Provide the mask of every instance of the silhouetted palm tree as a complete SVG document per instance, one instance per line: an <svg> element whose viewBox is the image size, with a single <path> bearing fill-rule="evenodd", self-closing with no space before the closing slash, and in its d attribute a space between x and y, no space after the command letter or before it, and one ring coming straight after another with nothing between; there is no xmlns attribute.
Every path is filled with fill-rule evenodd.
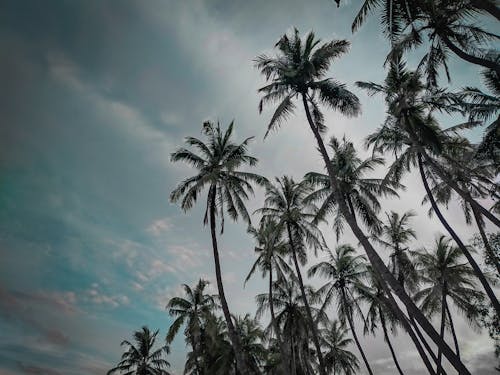
<svg viewBox="0 0 500 375"><path fill-rule="evenodd" d="M170 375L166 370L171 364L163 357L169 353L169 349L166 345L154 350L155 341L159 331L152 332L145 326L139 331L134 332L134 339L135 343L125 340L120 344L127 347L127 351L123 353L121 360L117 366L107 372L108 375L118 373L129 375Z"/></svg>
<svg viewBox="0 0 500 375"><path fill-rule="evenodd" d="M333 374L355 375L359 369L359 362L355 355L347 349L353 341L349 338L347 338L347 330L343 324L336 320L326 324L326 326L321 332L322 344L326 349L324 357L327 368L328 371Z"/></svg>
<svg viewBox="0 0 500 375"><path fill-rule="evenodd" d="M202 127L204 135L208 138L206 143L196 138L190 137L185 138L187 145L196 148L197 153L183 147L172 154L170 159L174 162L182 161L192 165L199 173L181 182L170 195L170 200L174 202L181 201L181 208L186 211L192 208L202 190L208 188L206 207L204 218L204 224L210 223L213 252L218 292L231 341L235 349L238 368L244 375L248 372L245 365L240 343L232 322L223 287L216 232L216 215L220 216L222 233L224 226L224 215L226 211L233 220L237 220L240 215L246 223L250 223L250 217L244 203L254 191L251 182L260 185L265 185L266 179L256 174L239 170L245 166L255 166L258 160L248 154L247 147L252 137L246 139L240 144L235 143L231 140L234 125L232 121L226 131L222 131L219 124L215 125L210 122L205 122Z"/></svg>

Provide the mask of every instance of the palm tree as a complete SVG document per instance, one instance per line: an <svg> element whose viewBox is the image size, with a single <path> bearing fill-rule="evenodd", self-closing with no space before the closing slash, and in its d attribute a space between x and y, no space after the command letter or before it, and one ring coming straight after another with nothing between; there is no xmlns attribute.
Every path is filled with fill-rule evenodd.
<svg viewBox="0 0 500 375"><path fill-rule="evenodd" d="M307 258L304 247L308 246L316 250L324 247L324 240L321 232L316 225L310 222L314 217L315 207L311 204L306 203L304 199L311 191L310 185L304 182L298 183L286 176L281 179L276 179L277 186L269 185L266 192L264 207L256 211L263 215L263 220L272 220L276 222L279 229L280 235L286 235L291 252L291 257L294 263L296 276L298 281L307 315L307 321L309 325L320 364L320 373L326 375L318 336L317 327L312 317L311 309L307 298L299 263L300 254L304 264Z"/></svg>
<svg viewBox="0 0 500 375"><path fill-rule="evenodd" d="M258 267L261 271L263 277L269 274L269 305L271 316L271 325L275 333L281 353L282 360L286 367L287 357L287 353L282 339L280 330L276 322L273 300L273 269L275 269L279 279L287 276L284 275L284 269L289 272L288 266L283 258L288 251L286 243L280 239L280 236L278 224L272 220L262 220L258 229L253 228L249 228L249 232L254 238L257 243L254 251L259 255L245 280L245 284L254 273Z"/></svg>
<svg viewBox="0 0 500 375"><path fill-rule="evenodd" d="M125 340L121 343L121 346L126 346L128 350L123 353L120 361L117 366L108 371L107 374L110 375L118 372L127 375L170 375L166 370L170 365L168 361L162 357L169 353L169 349L166 345L154 350L155 341L159 331L151 332L148 327L143 326L141 330L134 332L134 338L135 344Z"/></svg>
<svg viewBox="0 0 500 375"><path fill-rule="evenodd" d="M391 288L432 340L443 347L443 352L457 370L465 374L470 374L467 369L440 336L393 276L364 233L359 227L355 218L351 215L338 187L338 182L321 134L326 128L323 122L323 116L315 99L316 94L322 103L347 115L355 115L359 113L360 106L358 98L347 90L342 85L324 77L333 59L346 51L348 45L347 41L334 41L325 43L318 47L319 41L316 41L313 33L309 33L304 44L296 28L291 38L287 35L282 36L276 45L279 50L278 56L272 58L262 55L257 58L256 65L271 83L258 90L264 94L259 105L260 111L265 104L273 102L280 102L268 126L268 131L275 129L292 113L295 107L292 99L301 97L309 126L315 138L319 151L327 169L332 189L341 211L353 233L364 248L370 262L381 278L384 289L390 298ZM391 299L391 306L411 336L413 332L406 318L395 301ZM426 362L426 367L431 371L430 365Z"/></svg>
<svg viewBox="0 0 500 375"><path fill-rule="evenodd" d="M203 333L203 321L208 314L212 312L215 307L215 296L204 294L204 290L210 282L200 279L194 289L183 283L183 288L187 298L177 297L171 298L166 307L170 315L176 317L169 329L166 338L167 344L171 343L182 325L186 324L184 334L187 340L193 349L193 358L195 365L197 374L204 374L198 359L202 352L201 347L201 337Z"/></svg>
<svg viewBox="0 0 500 375"><path fill-rule="evenodd" d="M182 161L192 165L199 173L181 182L170 194L170 200L174 202L181 201L181 208L186 211L192 208L202 190L208 188L206 207L204 218L204 224L210 223L213 252L218 292L231 341L235 349L238 368L243 375L247 374L240 342L233 325L223 286L217 241L216 228L216 215L220 216L222 234L224 226L224 214L226 210L230 217L236 221L240 215L246 223L250 223L250 217L244 203L249 197L249 193L253 194L252 182L263 186L266 182L265 178L253 173L238 170L245 166L255 166L258 160L248 154L247 147L252 137L245 139L241 144L236 144L231 139L234 125L232 121L226 131L222 131L219 123L204 122L202 130L204 134L208 139L206 143L196 138L187 137L185 141L187 145L196 148L198 153L185 148L181 148L172 154L170 159L174 162Z"/></svg>
<svg viewBox="0 0 500 375"><path fill-rule="evenodd" d="M373 236L372 239L384 247L391 250L390 259L390 269L402 286L411 291L415 290L417 282L417 277L415 268L408 254L409 250L408 244L414 239L416 239L416 233L410 225L410 219L416 215L413 211L407 211L401 216L392 210L390 213L386 213L387 221L382 226L380 235Z"/></svg>
<svg viewBox="0 0 500 375"><path fill-rule="evenodd" d="M400 180L404 172L409 171L413 166L417 166L431 206L442 224L460 248L473 268L482 285L496 310L500 312L500 305L492 289L477 263L459 237L441 213L428 182L428 178L439 178L482 214L488 213L487 217L496 224L497 218L473 199L469 192L464 191L436 157L444 158L447 162L451 162L444 151L448 147L453 147L458 143L464 143L463 138L459 138L455 135L457 130L464 127L460 125L441 131L432 115L432 111L437 106L446 108L446 103L441 103L439 98L430 100L424 92L424 87L420 80L418 72L411 73L407 71L403 63L391 63L391 69L384 85L361 82L357 82L358 86L369 90L370 94L381 93L385 94L389 109L389 115L384 125L375 132L367 137L367 145L372 145L375 152L383 153L391 152L396 155L396 159L390 168L386 178L391 180ZM465 127L469 126L467 122ZM433 158L430 153L434 154Z"/></svg>
<svg viewBox="0 0 500 375"><path fill-rule="evenodd" d="M366 270L364 262L364 257L357 255L355 249L349 245L341 245L336 248L335 253L328 249L328 261L322 261L311 267L308 272L309 278L317 274L329 280L318 292L324 295L324 301L322 309L328 307L335 299L337 302L338 313L341 323L345 324L346 318L358 349L362 357L369 374L374 375L356 333L353 320L353 316L355 312L362 314L354 294L357 288L361 283L361 278L365 276Z"/></svg>
<svg viewBox="0 0 500 375"><path fill-rule="evenodd" d="M447 301L448 297L454 304L468 319L471 323L475 323L479 313L478 308L484 297L482 293L476 290L474 272L468 264L461 262L462 253L458 247L451 245L451 240L442 235L436 240L435 247L431 253L425 250L414 253L419 274L425 286L414 295L415 299L421 303L422 310L428 314L433 315L441 310L441 325L440 334L444 339L444 330L447 322L450 327L455 345L455 349L458 356L460 355L459 347L452 317ZM438 353L438 365L437 374L441 374L442 368L441 363L442 353L439 348Z"/></svg>
<svg viewBox="0 0 500 375"><path fill-rule="evenodd" d="M323 345L326 347L325 360L329 372L334 374L355 375L359 369L359 362L355 355L346 348L352 344L352 339L347 338L347 328L336 319L328 324L322 331L322 336Z"/></svg>
<svg viewBox="0 0 500 375"><path fill-rule="evenodd" d="M390 339L388 332L388 326L389 324L393 331L395 330L397 319L385 302L386 298L383 289L372 268L368 266L368 279L366 284L358 285L358 292L360 296L360 300L368 305L368 309L366 314L365 329L365 333L370 332L374 335L379 323L383 331L384 339L388 346L399 374L403 375L403 373Z"/></svg>
<svg viewBox="0 0 500 375"><path fill-rule="evenodd" d="M330 142L333 153L332 163L339 183L339 187L352 216L361 218L364 225L371 231L376 233L380 232L380 221L377 216L380 209L379 196L392 197L399 197L395 189L403 187L398 183L383 184L381 179L369 178L364 175L385 163L382 157L373 156L363 160L359 159L353 144L344 138L341 143L333 136ZM321 173L312 172L305 174L305 179L318 188L305 199L320 204L316 219L324 219L327 214L333 214L333 226L338 239L343 230L345 219L339 209L330 185L329 176Z"/></svg>

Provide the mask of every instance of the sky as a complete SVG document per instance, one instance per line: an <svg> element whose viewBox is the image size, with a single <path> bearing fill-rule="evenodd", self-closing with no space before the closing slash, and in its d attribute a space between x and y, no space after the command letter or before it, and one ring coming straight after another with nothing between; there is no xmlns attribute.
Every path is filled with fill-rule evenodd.
<svg viewBox="0 0 500 375"><path fill-rule="evenodd" d="M347 1L339 8L330 0L257 0L252 2L241 0L59 1L43 2L8 0L0 3L0 374L79 375L104 373L120 360L120 342L144 325L160 330L161 341L172 321L164 308L170 297L181 294L181 283L192 285L201 277L214 282L209 232L203 225L202 204L185 214L168 200L168 194L180 180L194 172L187 166L170 164L169 157L186 135L201 136L201 125L206 119L226 124L235 119L237 139L255 135L249 151L261 159L255 171L269 178L286 174L299 180L307 171L322 171L320 158L305 124L305 116L300 110L279 131L262 140L272 111L258 112L258 89L264 82L251 61L260 53L271 53L276 40L294 25L304 32L312 30L322 39L349 39L352 44L350 53L335 62L329 73L359 96L364 110L359 117L349 119L330 111L325 112L330 135L346 136L357 145L384 120L383 98L370 98L354 86L354 81L382 81L385 74L383 63L388 47L374 18L353 36L349 28L360 1ZM258 276L243 287L243 282L254 259L253 246L243 223L227 223L220 241L223 275L231 311L238 314L255 311L254 296L267 288ZM419 236L414 247L430 246L443 228L420 204L424 193L416 175L408 175L404 182L408 189L396 200L383 203L384 211L413 209L420 214L413 221ZM464 360L475 375L493 374L493 344L486 334L473 331L457 316ZM363 344L376 373L397 373L381 338L363 337ZM477 68L451 58L452 87L480 86ZM409 375L424 373L413 349L402 333L394 339L403 365ZM181 336L174 341L169 359L174 374L182 374L186 346ZM445 215L465 240L475 232L463 222L458 205L452 203ZM247 205L252 212L263 204L263 192L259 190ZM329 247L335 248L336 239L327 225L324 229ZM357 244L350 232L340 240ZM444 123L453 124L461 119L444 119ZM478 140L479 131L468 134ZM321 280L311 280L312 285L320 285Z"/></svg>

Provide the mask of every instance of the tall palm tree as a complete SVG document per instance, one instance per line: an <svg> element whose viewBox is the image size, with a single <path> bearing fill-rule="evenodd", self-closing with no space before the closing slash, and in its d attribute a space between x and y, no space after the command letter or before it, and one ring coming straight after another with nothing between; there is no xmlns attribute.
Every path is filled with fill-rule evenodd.
<svg viewBox="0 0 500 375"><path fill-rule="evenodd" d="M432 116L432 111L437 107L446 108L446 100L441 104L439 98L429 100L424 91L424 86L421 82L418 72L408 72L403 63L391 63L391 69L383 85L361 82L357 82L358 86L367 89L370 94L381 93L385 95L389 110L388 118L383 126L367 137L367 144L373 146L374 152L386 153L391 152L396 155L396 159L390 168L386 178L393 180L399 180L405 172L409 171L412 167L417 166L430 203L439 220L462 251L473 268L482 285L496 310L500 313L500 305L496 296L477 263L463 242L444 217L429 186L428 178L439 178L482 214L488 213L487 217L496 224L498 219L473 199L469 192L464 191L445 168L439 158L443 158L450 163L450 159L443 150L456 144L457 140L456 132L462 125L444 130L439 129L436 121ZM463 142L463 138L459 138L458 142Z"/></svg>
<svg viewBox="0 0 500 375"><path fill-rule="evenodd" d="M320 365L319 369L321 374L325 375L325 367L323 361L317 327L313 319L311 310L306 293L299 263L299 256L302 255L302 263L305 263L307 257L305 249L308 246L316 250L324 247L324 240L321 232L316 225L310 222L314 218L315 207L311 204L306 203L304 199L311 191L310 185L304 182L298 184L291 178L285 176L280 179L276 179L277 185L269 185L266 192L264 207L256 211L263 215L263 220L272 220L276 222L279 229L279 233L287 237L298 283L300 288L304 304L307 314L307 321L310 327L313 340Z"/></svg>
<svg viewBox="0 0 500 375"><path fill-rule="evenodd" d="M252 137L246 139L238 145L231 140L235 123L231 122L226 131L222 130L219 123L205 122L202 127L203 133L207 138L207 143L193 137L187 137L185 141L187 145L196 149L198 153L182 147L171 155L171 162L183 161L194 167L198 173L194 176L183 181L170 193L170 201L175 202L181 201L181 208L185 211L191 209L203 189L208 189L204 222L205 226L210 221L213 252L218 292L231 341L235 349L238 368L244 375L248 372L245 365L240 341L234 328L224 291L217 243L216 226L216 216L220 216L221 234L224 227L224 216L225 210L233 220L237 220L240 215L245 222L250 223L250 217L244 202L253 192L252 182L258 185L265 185L266 181L264 177L240 169L246 166L255 166L257 162L256 158L248 154L247 147Z"/></svg>
<svg viewBox="0 0 500 375"><path fill-rule="evenodd" d="M468 370L439 335L391 273L350 212L341 195L333 166L322 138L322 132L326 130L321 111L315 97L318 96L321 103L339 111L346 115L357 115L360 109L359 99L342 85L324 77L332 61L347 50L348 41L335 41L319 44L313 33L309 33L305 42L302 41L296 28L292 36L283 35L276 45L279 51L277 57L259 56L256 60L256 65L270 83L259 90L263 95L259 107L274 102L280 102L274 113L268 127L268 132L278 127L295 109L293 99L301 98L308 124L313 134L330 179L331 186L340 209L352 231L363 247L376 272L380 274L385 291L390 296L391 288L433 341L442 346L445 355L457 370L469 375ZM395 301L391 299L391 306L409 334L413 334L412 328ZM426 363L427 370L432 371L430 365Z"/></svg>
<svg viewBox="0 0 500 375"><path fill-rule="evenodd" d="M367 173L384 164L384 158L373 156L363 160L359 158L353 144L345 139L340 142L333 136L330 143L333 152L332 163L339 183L339 187L351 214L355 217L360 217L364 225L371 231L376 233L380 232L380 221L377 216L380 209L379 196L392 197L399 197L395 189L403 187L398 183L382 183L383 179L370 178L366 177ZM346 221L336 202L331 186L329 176L321 173L310 172L305 175L305 179L318 189L309 195L306 199L319 204L317 219L325 219L327 214L333 214L333 225L338 240Z"/></svg>
<svg viewBox="0 0 500 375"><path fill-rule="evenodd" d="M324 295L324 301L322 309L328 307L335 299L337 302L338 315L342 323L348 322L352 334L369 374L373 374L371 367L355 331L353 317L355 312L363 315L355 297L356 289L361 283L361 278L365 276L366 272L366 267L364 261L364 257L357 255L355 249L349 245L341 245L336 248L335 253L328 249L328 260L320 262L314 265L309 269L308 274L311 277L317 274L329 280L318 292Z"/></svg>
<svg viewBox="0 0 500 375"><path fill-rule="evenodd" d="M448 304L448 298L466 316L471 323L475 323L479 313L478 308L484 297L482 293L476 290L474 272L468 264L461 263L462 253L458 247L451 245L451 240L441 235L436 241L435 246L432 252L424 250L415 253L415 256L419 274L424 284L423 288L414 295L415 299L421 303L422 310L430 315L441 312L441 323L440 334L444 338L445 323L448 323L454 340L456 353L460 355L459 347L452 317ZM441 374L442 368L441 363L442 353L439 348L438 353L438 365L437 374Z"/></svg>
<svg viewBox="0 0 500 375"><path fill-rule="evenodd" d="M134 332L134 338L135 344L125 339L120 346L127 346L127 351L124 352L118 365L107 372L108 375L118 373L129 375L170 375L166 370L171 364L163 357L169 353L169 349L166 345L154 350L155 341L159 331L151 332L148 327L143 326L141 330Z"/></svg>
<svg viewBox="0 0 500 375"><path fill-rule="evenodd" d="M322 331L321 338L326 349L325 356L325 361L328 371L334 374L355 375L359 369L359 362L355 355L347 349L351 345L352 341L350 338L347 338L347 330L343 324L336 320L329 323Z"/></svg>
<svg viewBox="0 0 500 375"><path fill-rule="evenodd" d="M195 365L197 374L203 374L203 370L197 358L202 354L201 345L201 338L203 331L203 321L208 314L212 312L215 306L215 298L211 295L204 294L204 290L210 282L200 279L194 289L183 283L183 288L185 292L186 298L180 297L175 297L171 298L166 307L170 315L176 317L169 329L166 338L167 344L171 343L182 325L186 325L184 333L187 341L193 348L193 358Z"/></svg>
<svg viewBox="0 0 500 375"><path fill-rule="evenodd" d="M245 280L245 284L255 272L257 268L260 268L263 277L269 276L269 286L268 290L270 303L269 305L271 317L271 325L276 336L281 353L281 358L285 366L287 361L287 352L285 348L281 333L276 321L273 300L273 269L277 271L278 279L285 277L284 272L287 271L289 272L287 264L283 257L288 251L286 243L281 239L278 224L272 220L262 220L258 229L253 228L249 228L249 232L254 238L257 243L255 250L258 256Z"/></svg>

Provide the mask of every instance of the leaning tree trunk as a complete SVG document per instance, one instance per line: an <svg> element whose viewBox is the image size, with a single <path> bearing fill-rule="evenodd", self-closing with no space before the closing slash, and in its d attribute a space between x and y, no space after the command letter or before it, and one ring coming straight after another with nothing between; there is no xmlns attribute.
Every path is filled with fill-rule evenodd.
<svg viewBox="0 0 500 375"><path fill-rule="evenodd" d="M269 303L272 325L273 329L275 330L276 336L280 350L281 358L280 364L281 362L282 367L288 371L290 364L288 360L288 356L282 340L281 332L276 320L274 309L273 293L272 291L273 281L272 264L270 264L269 275Z"/></svg>
<svg viewBox="0 0 500 375"><path fill-rule="evenodd" d="M397 359L394 349L391 342L388 334L385 320L382 309L379 306L379 314L383 331L385 340L389 348L394 362L400 375L404 375L404 374Z"/></svg>
<svg viewBox="0 0 500 375"><path fill-rule="evenodd" d="M222 279L216 233L215 210L215 189L212 194L209 198L210 199L209 206L209 210L211 233L215 266L217 287L219 296L221 303L223 312L228 329L230 339L233 346L236 360L236 365L239 371L243 375L250 375L245 362L240 340L232 321L231 316L225 296Z"/></svg>
<svg viewBox="0 0 500 375"><path fill-rule="evenodd" d="M493 306L498 314L500 314L500 305L496 296L477 263L461 240L445 219L440 210L434 198L426 178L422 158L422 156L419 152L417 156L420 175L428 197L434 211L443 225L457 244L473 269L476 276L478 278L491 301Z"/></svg>
<svg viewBox="0 0 500 375"><path fill-rule="evenodd" d="M432 159L421 146L419 152L425 159L425 160L429 165L443 181L449 186L463 199L471 205L471 207L475 208L485 217L498 227L500 228L500 220L493 214L471 197L469 193L465 191L449 176L447 172Z"/></svg>
<svg viewBox="0 0 500 375"><path fill-rule="evenodd" d="M441 319L440 334L442 339L444 340L444 334L446 319L446 292L445 285L443 286L442 297ZM438 354L437 375L441 375L442 373L442 351L440 347L438 350Z"/></svg>
<svg viewBox="0 0 500 375"><path fill-rule="evenodd" d="M480 215L474 207L472 209L475 220L486 251L486 252L493 263L497 270L498 275L500 278L500 259L496 255L490 245L486 234L484 230L482 221Z"/></svg>
<svg viewBox="0 0 500 375"><path fill-rule="evenodd" d="M471 4L478 9L486 11L488 13L500 21L500 10L496 5L494 0L488 1L490 0L471 0Z"/></svg>
<svg viewBox="0 0 500 375"><path fill-rule="evenodd" d="M356 332L355 331L354 324L352 320L352 316L348 308L346 308L347 304L347 300L344 289L342 291L343 301L341 301L342 305L342 309L344 310L345 314L347 317L350 329L358 349L361 355L366 367L369 374L373 375L371 368L357 336Z"/></svg>
<svg viewBox="0 0 500 375"><path fill-rule="evenodd" d="M319 150L327 168L333 192L340 209L352 231L363 247L371 264L376 272L380 275L384 291L388 294L391 292L388 285L394 290L394 292L406 307L410 314L412 314L424 330L437 345L443 347L443 353L448 359L455 369L462 375L470 375L470 372L447 344L441 338L429 321L418 308L401 286L380 257L366 236L353 219L345 203L339 193L338 185L333 167L320 134L311 116L308 106L305 92L302 96L304 106L308 122L317 142Z"/></svg>
<svg viewBox="0 0 500 375"><path fill-rule="evenodd" d="M456 353L459 358L460 356L460 352L459 345L455 330L452 316L445 298L445 307L448 318L450 325L450 327L456 350Z"/></svg>
<svg viewBox="0 0 500 375"><path fill-rule="evenodd" d="M319 363L319 371L321 375L327 375L325 366L318 335L317 328L313 319L310 307L307 298L299 265L297 258L296 250L294 241L289 223L287 223L287 230L290 244L292 251L292 256L294 263L298 279L302 297L306 310L308 320L311 331L313 337L313 341L316 349Z"/></svg>
<svg viewBox="0 0 500 375"><path fill-rule="evenodd" d="M458 47L446 36L442 36L443 41L448 48L458 56L464 60L473 64L481 66L490 69L495 70L496 74L500 75L500 65L493 61L472 55L464 51Z"/></svg>
<svg viewBox="0 0 500 375"><path fill-rule="evenodd" d="M419 327L415 320L408 313L411 324L413 327L418 337L431 357L433 361L437 364L437 358L435 354L427 341L421 332Z"/></svg>

